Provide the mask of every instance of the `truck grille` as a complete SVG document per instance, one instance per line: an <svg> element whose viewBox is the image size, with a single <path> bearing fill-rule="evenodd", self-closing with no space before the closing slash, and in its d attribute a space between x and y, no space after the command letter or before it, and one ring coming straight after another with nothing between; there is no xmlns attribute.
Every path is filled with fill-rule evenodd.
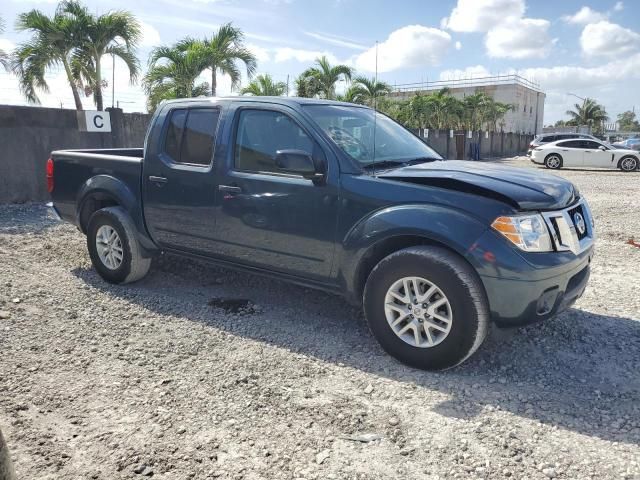
<svg viewBox="0 0 640 480"><path fill-rule="evenodd" d="M563 210L551 212L543 212L543 216L552 235L554 245L557 251L571 251L577 255L592 245L595 238L595 233L593 227L593 219L587 203L583 198L578 204Z"/></svg>

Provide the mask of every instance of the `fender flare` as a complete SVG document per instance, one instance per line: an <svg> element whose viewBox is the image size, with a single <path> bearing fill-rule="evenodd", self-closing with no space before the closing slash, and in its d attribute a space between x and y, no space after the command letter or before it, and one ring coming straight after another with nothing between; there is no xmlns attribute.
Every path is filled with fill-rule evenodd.
<svg viewBox="0 0 640 480"><path fill-rule="evenodd" d="M341 259L336 263L343 266L338 275L346 285L345 286L349 293L357 295L358 286L363 260L378 246L387 241L402 237L414 237L428 243L442 245L470 262L468 255L475 242L489 227L487 223L460 209L434 204L406 204L379 209L361 220L348 232L342 242Z"/></svg>
<svg viewBox="0 0 640 480"><path fill-rule="evenodd" d="M83 210L90 199L109 199L124 208L131 218L135 226L139 241L146 255L152 255L158 248L148 234L144 220L141 204L141 199L129 187L126 183L119 179L110 175L102 174L89 178L80 188L76 196L76 224L83 230L81 215Z"/></svg>

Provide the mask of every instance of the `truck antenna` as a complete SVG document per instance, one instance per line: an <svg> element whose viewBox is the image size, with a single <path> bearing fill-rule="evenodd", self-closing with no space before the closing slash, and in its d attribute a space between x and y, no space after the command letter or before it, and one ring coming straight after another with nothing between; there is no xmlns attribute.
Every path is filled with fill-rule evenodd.
<svg viewBox="0 0 640 480"><path fill-rule="evenodd" d="M372 173L374 177L375 175L376 144L377 117L377 93L378 71L378 42L376 39L375 48L375 71L374 84L373 95L374 117L373 142Z"/></svg>

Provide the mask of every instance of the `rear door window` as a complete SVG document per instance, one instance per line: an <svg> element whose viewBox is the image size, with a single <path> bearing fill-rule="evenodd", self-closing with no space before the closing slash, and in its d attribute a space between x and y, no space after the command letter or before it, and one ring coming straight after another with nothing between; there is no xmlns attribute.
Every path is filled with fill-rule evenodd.
<svg viewBox="0 0 640 480"><path fill-rule="evenodd" d="M195 108L190 110L184 109L177 109L172 111L169 118L165 141L164 152L176 163L204 166L211 165L214 150L215 138L219 116L219 110L211 108Z"/></svg>
<svg viewBox="0 0 640 480"><path fill-rule="evenodd" d="M166 133L164 151L174 161L178 162L180 158L180 149L187 113L187 111L183 109L176 109L171 112Z"/></svg>
<svg viewBox="0 0 640 480"><path fill-rule="evenodd" d="M219 112L217 109L194 109L189 111L187 119L181 148L180 163L184 163L198 165L209 165L212 160L216 129L218 124Z"/></svg>

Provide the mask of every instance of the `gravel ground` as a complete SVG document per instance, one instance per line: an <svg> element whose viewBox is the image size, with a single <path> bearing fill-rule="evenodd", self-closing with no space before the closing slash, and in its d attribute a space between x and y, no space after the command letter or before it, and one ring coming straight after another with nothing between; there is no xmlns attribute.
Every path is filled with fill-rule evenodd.
<svg viewBox="0 0 640 480"><path fill-rule="evenodd" d="M626 242L633 236L640 240L640 174L597 171L562 171L558 173L574 181L592 205L599 234L590 287L574 308L551 321L510 332L494 331L481 350L464 365L444 373L428 373L404 367L383 353L367 330L361 313L340 299L316 291L168 257L156 261L148 277L135 285L116 287L102 282L91 268L83 237L70 225L55 223L41 205L0 206L0 426L6 437L19 479L61 479L187 478L275 479L614 478L640 478L640 299L636 291L640 276L640 249ZM522 157L508 162L531 168Z"/></svg>

